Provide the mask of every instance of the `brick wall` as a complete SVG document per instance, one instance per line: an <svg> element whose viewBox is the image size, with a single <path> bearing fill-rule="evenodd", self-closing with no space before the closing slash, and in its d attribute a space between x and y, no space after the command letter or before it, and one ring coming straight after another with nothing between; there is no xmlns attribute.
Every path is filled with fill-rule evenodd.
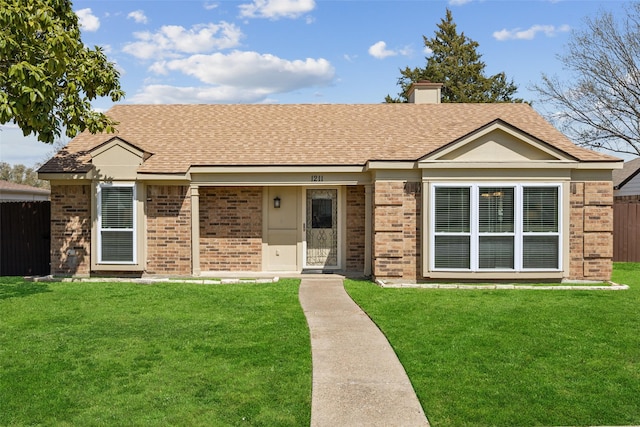
<svg viewBox="0 0 640 427"><path fill-rule="evenodd" d="M217 187L201 187L200 192L200 266L202 271L223 271L227 270L244 271L261 271L262 265L262 187L231 187L227 188Z"/></svg>
<svg viewBox="0 0 640 427"><path fill-rule="evenodd" d="M421 233L420 215L422 202L421 199L421 183L415 182L405 184L404 190L403 211L404 218L403 239L404 245L403 276L417 279L421 273L421 255L420 251Z"/></svg>
<svg viewBox="0 0 640 427"><path fill-rule="evenodd" d="M52 185L51 190L51 275L70 275L87 276L90 272L91 224L91 189L89 185Z"/></svg>
<svg viewBox="0 0 640 427"><path fill-rule="evenodd" d="M613 242L613 191L612 182L571 182L570 208L571 212L569 236L570 240L570 264L569 279L600 280L609 280L612 272Z"/></svg>
<svg viewBox="0 0 640 427"><path fill-rule="evenodd" d="M191 204L189 188L185 186L165 186L149 185L147 189L147 198L146 207L147 217L146 221L147 233L147 261L146 272L150 274L175 275L191 275Z"/></svg>
<svg viewBox="0 0 640 427"><path fill-rule="evenodd" d="M420 206L420 183L392 182L376 182L374 186L373 195L373 273L377 278L403 278L415 280L420 274L419 248L420 244L419 226Z"/></svg>
<svg viewBox="0 0 640 427"><path fill-rule="evenodd" d="M346 215L347 219L346 230L346 270L360 272L364 271L365 239L365 186L348 186L346 192Z"/></svg>

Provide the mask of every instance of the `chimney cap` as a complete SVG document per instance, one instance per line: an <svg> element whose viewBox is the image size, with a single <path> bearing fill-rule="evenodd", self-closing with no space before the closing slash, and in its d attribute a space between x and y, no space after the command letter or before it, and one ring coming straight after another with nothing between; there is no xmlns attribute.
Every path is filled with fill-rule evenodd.
<svg viewBox="0 0 640 427"><path fill-rule="evenodd" d="M418 80L417 82L413 82L410 88L410 89L416 86L420 87L433 88L442 87L444 83L436 83L432 82L429 80L424 79L422 80Z"/></svg>

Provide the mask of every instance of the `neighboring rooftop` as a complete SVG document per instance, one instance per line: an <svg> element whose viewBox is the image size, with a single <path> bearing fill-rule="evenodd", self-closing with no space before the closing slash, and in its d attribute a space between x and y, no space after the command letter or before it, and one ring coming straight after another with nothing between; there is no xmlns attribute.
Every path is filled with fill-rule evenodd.
<svg viewBox="0 0 640 427"><path fill-rule="evenodd" d="M0 200L5 201L15 201L38 200L45 200L49 198L50 194L50 190L48 189L30 186L28 185L20 184L4 180L0 180Z"/></svg>
<svg viewBox="0 0 640 427"><path fill-rule="evenodd" d="M73 139L65 149L42 167L39 172L86 172L91 166L90 150L117 136L151 155L138 170L144 173L184 173L192 166L313 165L364 165L371 160L402 161L415 161L499 119L580 161L620 161L613 157L576 146L527 104L507 103L483 104L382 104L356 104L210 105L117 105L106 113L119 123L117 133L92 135L86 132Z"/></svg>
<svg viewBox="0 0 640 427"><path fill-rule="evenodd" d="M617 190L619 189L636 176L640 171L640 157L636 158L636 159L625 162L622 169L613 170L613 181L614 189Z"/></svg>

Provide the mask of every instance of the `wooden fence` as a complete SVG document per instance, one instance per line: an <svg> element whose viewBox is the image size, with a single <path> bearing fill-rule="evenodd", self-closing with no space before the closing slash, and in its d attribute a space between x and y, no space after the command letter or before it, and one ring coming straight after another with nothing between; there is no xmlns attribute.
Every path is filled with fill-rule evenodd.
<svg viewBox="0 0 640 427"><path fill-rule="evenodd" d="M633 200L633 199L616 198L614 205L614 245L613 260L620 262L640 262L640 199Z"/></svg>
<svg viewBox="0 0 640 427"><path fill-rule="evenodd" d="M12 276L43 275L50 274L50 213L51 209L49 201L37 201L33 202L14 202L0 203L0 276Z"/></svg>

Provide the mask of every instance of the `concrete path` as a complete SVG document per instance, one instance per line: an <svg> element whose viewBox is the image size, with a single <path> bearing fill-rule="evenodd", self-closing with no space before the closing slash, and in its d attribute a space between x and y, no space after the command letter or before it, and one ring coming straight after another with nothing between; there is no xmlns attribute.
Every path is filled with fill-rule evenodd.
<svg viewBox="0 0 640 427"><path fill-rule="evenodd" d="M338 426L407 426L430 426L403 367L385 337L364 312L353 302L344 289L341 277L303 279L300 287L299 298L310 328L312 353L313 377L311 420L311 427Z"/></svg>

